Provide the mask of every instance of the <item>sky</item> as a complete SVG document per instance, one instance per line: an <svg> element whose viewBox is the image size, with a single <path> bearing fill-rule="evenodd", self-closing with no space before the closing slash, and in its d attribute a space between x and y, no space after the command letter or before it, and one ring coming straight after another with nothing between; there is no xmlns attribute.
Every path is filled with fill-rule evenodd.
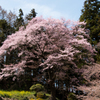
<svg viewBox="0 0 100 100"><path fill-rule="evenodd" d="M19 9L21 8L23 10L24 14L25 15L29 13L30 13L30 11L34 8L37 13L37 16L43 16L43 18L48 18L50 17L58 19L63 18L65 18L67 21L68 19L76 21L79 20L80 14L81 16L81 11L84 5L84 1L86 0L0 0L0 5L1 7L9 12L10 10L15 12L18 16Z"/></svg>

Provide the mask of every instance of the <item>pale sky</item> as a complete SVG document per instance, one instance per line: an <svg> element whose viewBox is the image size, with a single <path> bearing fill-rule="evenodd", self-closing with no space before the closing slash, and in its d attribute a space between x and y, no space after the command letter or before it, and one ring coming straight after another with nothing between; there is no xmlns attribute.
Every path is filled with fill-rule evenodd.
<svg viewBox="0 0 100 100"><path fill-rule="evenodd" d="M84 1L86 0L0 0L0 5L1 7L9 12L11 9L11 11L15 11L18 14L20 7L23 11L25 16L25 14L27 14L34 8L37 13L38 13L37 16L43 16L45 18L51 17L54 18L59 19L63 17L64 18L67 20L68 19L75 20L75 21L79 20L79 18L81 14L81 9L82 9L84 5Z"/></svg>

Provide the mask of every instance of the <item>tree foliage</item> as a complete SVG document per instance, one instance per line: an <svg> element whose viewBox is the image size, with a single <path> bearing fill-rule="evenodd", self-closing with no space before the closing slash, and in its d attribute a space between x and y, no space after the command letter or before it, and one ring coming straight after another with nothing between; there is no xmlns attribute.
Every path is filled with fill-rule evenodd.
<svg viewBox="0 0 100 100"><path fill-rule="evenodd" d="M23 14L24 16L22 9L19 9L19 15L14 23L15 30L18 31L20 29L18 28L24 25L24 21Z"/></svg>
<svg viewBox="0 0 100 100"><path fill-rule="evenodd" d="M6 39L8 35L13 34L17 29L18 31L19 27L24 25L24 19L26 19L22 16L24 15L22 9L19 9L19 13L18 17L15 13L15 12L10 11L8 12L0 6L0 45L1 47L3 43ZM3 67L3 63L7 64L12 63L17 63L18 61L18 55L17 57L18 51L17 50L13 50L13 51L10 55L10 57L7 53L1 58L3 58L2 61L2 63L0 63L0 72L2 67ZM19 88L16 86L16 83L18 82L14 81L14 83L9 81L11 81L11 78L7 80L5 81L4 79L3 84L5 84L5 87L1 86L1 87L6 89L10 87L12 88L16 87L17 90ZM25 82L22 82L22 83L27 84L26 80ZM17 84L17 85L21 86L18 84L22 84L20 83ZM27 79L29 77L28 75ZM12 84L9 84L10 82ZM8 84L6 84L7 82ZM26 86L25 87L26 89Z"/></svg>
<svg viewBox="0 0 100 100"><path fill-rule="evenodd" d="M0 6L0 46L1 46L3 41L7 38L7 36L13 33L14 31L15 33L13 25L15 20L16 20L16 17L15 12L14 14L11 10L8 14L6 10L5 10Z"/></svg>
<svg viewBox="0 0 100 100"><path fill-rule="evenodd" d="M86 24L86 28L90 30L90 35L91 39L90 43L94 45L95 45L99 42L100 36L100 27L99 29L100 25L99 22L100 24L100 1L98 0L85 0L83 9L82 10L82 15L80 17L80 21L84 21L88 24Z"/></svg>
<svg viewBox="0 0 100 100"><path fill-rule="evenodd" d="M10 31L11 27L12 26L8 25L7 21L3 19L4 20L0 20L0 46L1 46L3 41L7 38L7 35L10 35Z"/></svg>
<svg viewBox="0 0 100 100"><path fill-rule="evenodd" d="M35 9L32 9L30 13L27 15L26 14L26 19L29 20L30 20L35 17L36 17L37 12L36 14Z"/></svg>
<svg viewBox="0 0 100 100"><path fill-rule="evenodd" d="M13 25L15 20L16 20L17 16L15 13L15 12L10 11L8 12L0 6L0 19L2 20L6 20L8 24L12 27L15 25Z"/></svg>
<svg viewBox="0 0 100 100"><path fill-rule="evenodd" d="M26 19L22 16L24 15L22 9L19 9L19 13L18 17L15 13L15 12L10 11L8 12L0 6L0 45L1 47L3 42L7 37L7 36L15 32L16 31L18 31L19 27L24 26L25 26L25 24L24 19ZM12 55L8 56L7 54L3 57L4 59L4 63L8 64L9 62L13 62L13 63L15 62L13 61L18 62L14 60L17 59L18 58L17 55L17 50L13 50ZM13 54L13 59L12 57Z"/></svg>
<svg viewBox="0 0 100 100"><path fill-rule="evenodd" d="M41 84L34 84L36 85L32 85L30 88L30 91L37 91L35 92L43 91L44 90L44 86Z"/></svg>
<svg viewBox="0 0 100 100"><path fill-rule="evenodd" d="M17 58L19 59L15 59L16 63L12 63L12 62L7 65L6 63L4 66L5 67L1 69L0 78L1 81L5 79L5 80L10 78L14 81L16 80L20 82L20 84L23 78L26 79L26 76L32 76L35 80L40 82L44 82L50 86L52 96L52 100L55 100L55 82L59 81L58 85L59 84L60 84L59 89L64 89L63 85L66 84L66 91L70 85L74 84L80 84L80 77L78 77L82 75L78 74L82 71L78 68L78 63L83 62L85 62L82 64L89 64L94 61L93 56L95 55L95 51L89 42L88 43L89 36L87 33L88 31L84 28L80 27L82 26L86 26L84 22L74 22L69 20L67 21L64 19L58 20L60 19L51 19L53 18L44 19L41 17L36 17L31 20L26 27L27 28L21 27L20 27L19 31L15 32L15 34L9 35L5 41L0 49L0 54L1 60L2 62L2 56L4 56L6 52L10 57L10 53L11 55L13 51L17 49ZM32 73L29 71L33 71ZM77 74L77 75L74 74L78 73ZM64 80L66 79L67 81Z"/></svg>

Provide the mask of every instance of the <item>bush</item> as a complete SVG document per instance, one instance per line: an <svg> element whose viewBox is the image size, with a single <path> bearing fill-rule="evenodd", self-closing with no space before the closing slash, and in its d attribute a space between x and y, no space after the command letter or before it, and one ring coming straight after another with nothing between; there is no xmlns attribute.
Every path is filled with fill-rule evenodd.
<svg viewBox="0 0 100 100"><path fill-rule="evenodd" d="M36 85L32 85L30 88L30 91L37 91L35 92L43 91L44 90L44 86L40 84L34 84Z"/></svg>
<svg viewBox="0 0 100 100"><path fill-rule="evenodd" d="M42 92L38 92L36 96L38 98L45 98L46 97L45 93L41 91Z"/></svg>
<svg viewBox="0 0 100 100"><path fill-rule="evenodd" d="M68 98L68 100L78 100L74 93L69 93Z"/></svg>

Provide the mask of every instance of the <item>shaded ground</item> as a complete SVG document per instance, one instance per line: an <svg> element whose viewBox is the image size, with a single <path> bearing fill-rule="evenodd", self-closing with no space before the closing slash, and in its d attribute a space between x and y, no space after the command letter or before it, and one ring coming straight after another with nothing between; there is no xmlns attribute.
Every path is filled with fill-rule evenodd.
<svg viewBox="0 0 100 100"><path fill-rule="evenodd" d="M88 79L87 86L82 86L78 87L78 89L83 91L84 94L82 95L77 95L79 99L80 100L100 100L100 64L95 64L91 66L85 66L84 76L87 81Z"/></svg>

